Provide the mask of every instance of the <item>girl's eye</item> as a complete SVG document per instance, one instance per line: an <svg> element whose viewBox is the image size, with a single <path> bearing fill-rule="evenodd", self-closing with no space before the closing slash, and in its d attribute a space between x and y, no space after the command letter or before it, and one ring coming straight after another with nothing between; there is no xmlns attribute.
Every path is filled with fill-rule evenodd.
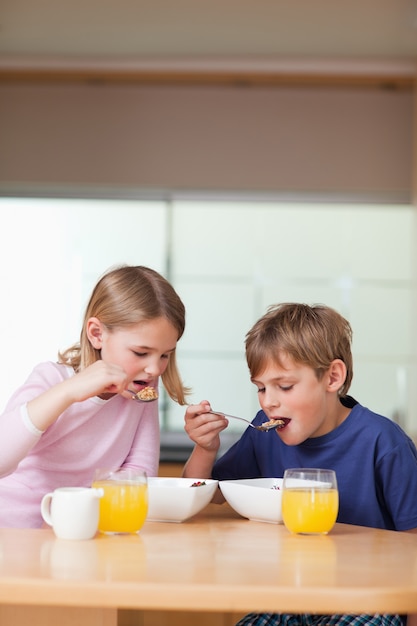
<svg viewBox="0 0 417 626"><path fill-rule="evenodd" d="M261 388L258 388L257 391L258 393L262 393L265 392L265 387Z"/></svg>
<svg viewBox="0 0 417 626"><path fill-rule="evenodd" d="M293 385L288 385L290 386L280 386L280 389L283 391L290 391L293 387Z"/></svg>
<svg viewBox="0 0 417 626"><path fill-rule="evenodd" d="M141 358L147 357L148 355L149 354L145 352L143 353L135 351L133 351L133 354L138 357ZM167 358L168 360L170 355L168 354L162 354L160 358L166 360Z"/></svg>

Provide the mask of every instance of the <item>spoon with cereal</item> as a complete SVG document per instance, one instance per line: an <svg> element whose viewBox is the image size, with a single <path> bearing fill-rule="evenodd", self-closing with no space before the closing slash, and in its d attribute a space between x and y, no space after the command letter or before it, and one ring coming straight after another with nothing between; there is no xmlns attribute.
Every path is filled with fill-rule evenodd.
<svg viewBox="0 0 417 626"><path fill-rule="evenodd" d="M125 391L130 393L132 400L139 402L150 402L154 401L158 399L158 393L156 389L150 386L146 386L137 392L127 389Z"/></svg>
<svg viewBox="0 0 417 626"><path fill-rule="evenodd" d="M274 429L281 428L285 425L285 421L282 419L270 420L259 425L255 425L245 418L239 417L222 412L211 410L210 413L223 416L229 418L236 419L247 423L251 427L257 430L264 432Z"/></svg>

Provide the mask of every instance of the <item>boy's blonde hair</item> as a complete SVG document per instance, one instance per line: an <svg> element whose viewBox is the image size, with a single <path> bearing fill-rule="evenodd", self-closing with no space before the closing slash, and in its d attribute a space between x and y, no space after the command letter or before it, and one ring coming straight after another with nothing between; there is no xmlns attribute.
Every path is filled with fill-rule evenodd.
<svg viewBox="0 0 417 626"><path fill-rule="evenodd" d="M306 304L294 303L283 303L269 306L266 314L258 320L246 336L246 356L249 369L252 378L256 378L265 368L268 362L271 361L282 368L281 358L282 354L289 356L294 362L308 366L314 369L319 381L334 359L339 359L344 362L347 372L345 381L339 392L339 396L345 396L349 389L353 375L353 366L351 348L352 330L348 321L334 309L320 304L310 306Z"/></svg>
<svg viewBox="0 0 417 626"><path fill-rule="evenodd" d="M73 367L75 371L80 371L100 359L100 351L94 348L88 339L86 326L89 318L96 317L110 331L135 325L140 322L162 317L166 318L178 332L178 339L182 336L185 328L185 307L172 285L158 272L143 266L120 266L103 275L94 288L85 312L80 341L58 355L59 362ZM162 381L167 392L172 399L182 405L186 404L186 397L189 391L182 383L179 373L174 352L170 356L166 370L162 375Z"/></svg>

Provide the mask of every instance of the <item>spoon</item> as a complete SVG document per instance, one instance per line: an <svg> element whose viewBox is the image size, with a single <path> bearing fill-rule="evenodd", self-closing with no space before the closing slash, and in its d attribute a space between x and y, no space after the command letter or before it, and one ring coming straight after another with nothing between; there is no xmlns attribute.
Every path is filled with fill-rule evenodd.
<svg viewBox="0 0 417 626"><path fill-rule="evenodd" d="M149 386L144 388L137 392L135 392L129 389L125 389L125 391L130 393L132 399L136 401L141 403L146 402L152 402L158 399L158 394L155 388Z"/></svg>
<svg viewBox="0 0 417 626"><path fill-rule="evenodd" d="M209 413L225 416L223 417L229 418L236 419L247 423L250 427L263 432L266 432L270 430L279 428L285 425L285 421L280 419L276 420L272 420L257 426L253 424L248 420L244 418L236 416L213 410Z"/></svg>

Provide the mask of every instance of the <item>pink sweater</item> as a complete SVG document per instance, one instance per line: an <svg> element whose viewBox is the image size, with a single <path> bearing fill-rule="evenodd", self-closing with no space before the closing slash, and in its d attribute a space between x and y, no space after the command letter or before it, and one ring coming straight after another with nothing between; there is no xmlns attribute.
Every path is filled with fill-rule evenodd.
<svg viewBox="0 0 417 626"><path fill-rule="evenodd" d="M108 401L95 397L71 406L43 433L35 428L28 417L26 403L49 388L73 375L73 369L50 361L37 365L23 386L14 393L0 418L0 527L40 527L43 523L40 513L40 503L44 494L61 486L90 486L95 468L115 469L122 466L143 468L149 476L155 476L158 470L160 441L159 432L158 403L140 404L116 395Z"/></svg>

